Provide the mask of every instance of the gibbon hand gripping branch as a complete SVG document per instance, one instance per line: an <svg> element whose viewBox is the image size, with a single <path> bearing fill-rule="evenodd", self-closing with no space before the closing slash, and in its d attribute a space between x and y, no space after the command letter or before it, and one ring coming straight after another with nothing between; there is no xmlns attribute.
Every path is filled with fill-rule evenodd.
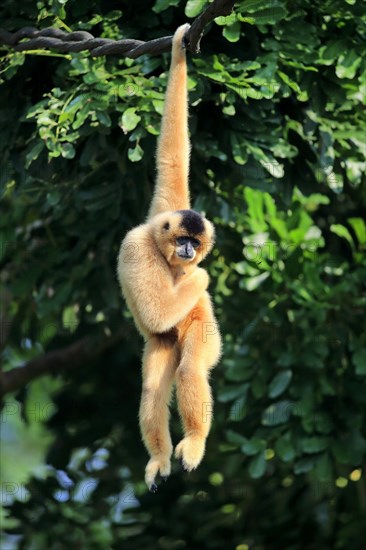
<svg viewBox="0 0 366 550"><path fill-rule="evenodd" d="M147 54L157 55L171 50L172 36L168 36L145 42L139 40L127 39L114 41L110 39L95 38L90 32L78 31L68 33L56 28L47 28L40 31L29 26L12 33L0 28L0 45L10 46L16 51L43 50L48 49L63 53L89 51L93 57L108 55L124 56L135 59L142 55ZM200 43L203 33L204 27L216 17L230 15L236 0L214 0L201 15L194 20L186 36L186 49L193 53L198 53L200 49Z"/></svg>

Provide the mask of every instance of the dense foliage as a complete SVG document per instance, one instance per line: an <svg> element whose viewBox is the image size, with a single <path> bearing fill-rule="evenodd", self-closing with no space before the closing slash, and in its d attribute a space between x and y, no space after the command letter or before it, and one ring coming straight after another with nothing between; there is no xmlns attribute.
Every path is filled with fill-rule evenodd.
<svg viewBox="0 0 366 550"><path fill-rule="evenodd" d="M140 384L141 343L120 295L115 273L119 243L127 230L144 219L154 184L154 156L170 56L146 56L134 61L112 57L95 59L84 53L66 55L48 52L19 53L1 48L1 241L2 329L4 374L34 358L68 346L86 336L101 340L120 332L120 339L83 365L37 379L4 398L2 418L2 548L37 549L104 548L153 549L359 549L366 538L366 383L365 285L366 277L365 116L366 66L364 54L366 6L363 0L241 0L231 16L214 20L202 42L202 53L189 59L192 150L191 183L195 209L204 211L217 227L217 245L207 264L225 345L223 358L213 375L215 418L204 463L193 474L182 473L177 463L170 479L153 495L147 493L142 477L147 455L140 441L137 418ZM136 0L132 2L70 0L2 1L0 26L12 31L28 25L90 30L97 36L146 40L171 34L178 25L197 16L206 3L199 0ZM172 419L175 442L180 436L179 419L173 406Z"/></svg>

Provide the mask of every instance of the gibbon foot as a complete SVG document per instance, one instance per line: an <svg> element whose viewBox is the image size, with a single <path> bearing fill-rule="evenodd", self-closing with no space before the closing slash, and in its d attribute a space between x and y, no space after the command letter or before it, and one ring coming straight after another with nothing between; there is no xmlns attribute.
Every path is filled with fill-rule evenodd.
<svg viewBox="0 0 366 550"><path fill-rule="evenodd" d="M205 450L205 438L200 437L192 435L184 438L180 442L175 449L175 457L181 459L181 463L184 470L189 472L197 468L201 461L203 457Z"/></svg>
<svg viewBox="0 0 366 550"><path fill-rule="evenodd" d="M146 467L145 474L145 481L148 487L151 492L156 493L158 488L157 484L155 482L155 478L159 473L163 480L166 481L171 471L170 456L153 456L149 461Z"/></svg>
<svg viewBox="0 0 366 550"><path fill-rule="evenodd" d="M149 487L149 491L153 493L156 493L158 490L158 486L155 482ZM168 476L161 476L162 481L166 482L168 480Z"/></svg>

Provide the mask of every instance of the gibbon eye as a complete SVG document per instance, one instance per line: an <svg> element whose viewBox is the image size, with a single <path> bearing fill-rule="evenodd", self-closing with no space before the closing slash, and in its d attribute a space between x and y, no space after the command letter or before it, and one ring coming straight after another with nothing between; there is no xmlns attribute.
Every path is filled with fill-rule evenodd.
<svg viewBox="0 0 366 550"><path fill-rule="evenodd" d="M171 227L170 226L169 222L167 222L163 225L163 229L166 230L167 230Z"/></svg>
<svg viewBox="0 0 366 550"><path fill-rule="evenodd" d="M201 244L199 240L195 238L191 237L187 237L181 236L183 237L179 237L176 239L176 243L179 245L184 245L188 242L190 242L194 249L198 248L200 245Z"/></svg>

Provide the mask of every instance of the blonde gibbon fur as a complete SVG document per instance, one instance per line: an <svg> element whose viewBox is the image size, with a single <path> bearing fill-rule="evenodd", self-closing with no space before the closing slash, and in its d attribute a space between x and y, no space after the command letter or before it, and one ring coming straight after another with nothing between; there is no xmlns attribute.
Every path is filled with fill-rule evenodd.
<svg viewBox="0 0 366 550"><path fill-rule="evenodd" d="M208 292L209 279L207 271L197 266L211 250L214 240L214 229L211 223L198 213L191 210L188 181L190 147L188 133L187 79L186 58L183 40L190 25L183 25L174 33L171 64L157 153L157 183L146 222L129 231L122 243L118 261L118 274L123 293L138 329L145 340L143 359L143 383L139 417L143 441L150 455L145 474L146 483L153 493L158 489L155 480L158 473L165 479L171 472L170 462L173 449L169 429L169 405L173 384L175 383L178 407L185 435L175 449L175 454L187 471L195 469L202 460L212 418L212 398L208 379L210 371L218 361L221 351L221 340Z"/></svg>

